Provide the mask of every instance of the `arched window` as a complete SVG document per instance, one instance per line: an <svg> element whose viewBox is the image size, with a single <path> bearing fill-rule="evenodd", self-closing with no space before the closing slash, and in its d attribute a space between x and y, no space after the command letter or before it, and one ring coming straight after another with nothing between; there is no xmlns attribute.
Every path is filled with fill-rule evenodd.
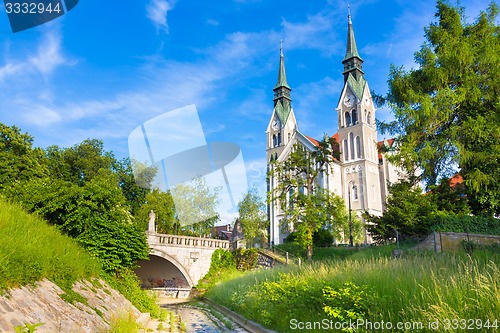
<svg viewBox="0 0 500 333"><path fill-rule="evenodd" d="M348 141L346 140L344 140L344 151L343 149L344 155L344 160L347 161L349 160L349 154L348 145Z"/></svg>
<svg viewBox="0 0 500 333"><path fill-rule="evenodd" d="M352 120L352 125L358 124L357 123L358 121L357 116L357 112L354 108L354 110L352 110L352 117L351 122Z"/></svg>
<svg viewBox="0 0 500 333"><path fill-rule="evenodd" d="M361 144L360 137L358 136L356 136L356 146L357 154L357 158L361 158Z"/></svg>
<svg viewBox="0 0 500 333"><path fill-rule="evenodd" d="M276 147L277 145L277 139L276 135L273 135L273 147Z"/></svg>
<svg viewBox="0 0 500 333"><path fill-rule="evenodd" d="M349 135L350 152L350 155L354 160L355 156L354 141L354 136L352 132Z"/></svg>
<svg viewBox="0 0 500 333"><path fill-rule="evenodd" d="M281 146L281 133L278 133L277 142L278 147L280 144Z"/></svg>
<svg viewBox="0 0 500 333"><path fill-rule="evenodd" d="M287 142L289 142L291 137L291 133L288 133L287 140Z"/></svg>
<svg viewBox="0 0 500 333"><path fill-rule="evenodd" d="M349 112L346 112L345 115L345 126L347 127L351 125L351 117Z"/></svg>
<svg viewBox="0 0 500 333"><path fill-rule="evenodd" d="M353 185L352 190L352 196L353 200L358 200L358 190L357 185Z"/></svg>
<svg viewBox="0 0 500 333"><path fill-rule="evenodd" d="M367 116L367 121L368 125L372 125L371 112L369 112Z"/></svg>

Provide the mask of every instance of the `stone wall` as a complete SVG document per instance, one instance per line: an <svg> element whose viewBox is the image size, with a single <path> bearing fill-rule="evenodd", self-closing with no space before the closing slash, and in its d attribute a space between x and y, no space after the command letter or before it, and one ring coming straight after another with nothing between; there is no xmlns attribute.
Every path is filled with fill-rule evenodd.
<svg viewBox="0 0 500 333"><path fill-rule="evenodd" d="M106 332L112 317L128 314L138 318L141 314L131 303L115 290L108 286L104 281L100 280L94 285L87 281L77 282L73 289L87 300L88 306L77 302L73 305L66 302L59 296L65 292L47 279L39 282L34 286L28 286L4 291L0 297L0 332L16 332L15 327L23 326L29 324L44 323L36 329L37 333L67 332L78 333L83 332L87 333Z"/></svg>
<svg viewBox="0 0 500 333"><path fill-rule="evenodd" d="M456 251L463 248L461 243L468 240L478 244L485 245L500 244L500 236L491 235L475 234L460 233L446 232L437 232L434 234L430 234L423 242L418 245L416 249L426 249L433 250L437 249L438 252L445 251Z"/></svg>

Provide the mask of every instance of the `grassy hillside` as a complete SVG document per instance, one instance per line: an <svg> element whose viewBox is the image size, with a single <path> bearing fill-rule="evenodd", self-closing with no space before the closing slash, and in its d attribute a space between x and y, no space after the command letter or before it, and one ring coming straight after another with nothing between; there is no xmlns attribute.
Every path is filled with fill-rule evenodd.
<svg viewBox="0 0 500 333"><path fill-rule="evenodd" d="M56 229L37 217L26 213L19 206L8 203L0 197L0 289L6 289L28 284L47 278L62 287L70 287L77 280L100 275L100 263L92 257L72 239L63 235Z"/></svg>
<svg viewBox="0 0 500 333"><path fill-rule="evenodd" d="M362 250L346 259L306 263L301 267L286 267L270 270L259 270L242 276L230 277L208 290L205 296L232 309L248 318L261 323L280 332L292 332L307 328L304 323L321 323L309 331L313 332L334 331L329 325L351 322L392 323L423 323L423 328L407 328L407 332L447 332L446 326L453 318L466 320L466 327L473 327L477 331L498 332L500 327L498 315L500 311L500 254L497 247L475 251L472 257L464 253L435 255L431 253L416 254L398 260L374 255L373 251L367 251L373 256L369 259L352 259L361 255ZM367 332L380 331L361 325L356 332ZM437 322L441 323L439 328L433 327ZM327 327L320 324L328 323Z"/></svg>

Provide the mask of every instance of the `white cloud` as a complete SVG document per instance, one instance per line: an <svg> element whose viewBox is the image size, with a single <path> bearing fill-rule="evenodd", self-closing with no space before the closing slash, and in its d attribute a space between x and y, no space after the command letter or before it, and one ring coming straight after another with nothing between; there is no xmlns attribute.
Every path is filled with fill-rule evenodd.
<svg viewBox="0 0 500 333"><path fill-rule="evenodd" d="M0 68L0 82L4 81L5 78L15 75L21 71L23 70L23 65L19 64L8 63L1 67Z"/></svg>
<svg viewBox="0 0 500 333"><path fill-rule="evenodd" d="M37 54L33 57L29 58L29 63L37 70L44 75L51 74L58 66L67 64L71 63L67 59L66 60L61 52L61 38L60 34L53 31L50 31L45 34L41 41L39 45Z"/></svg>
<svg viewBox="0 0 500 333"><path fill-rule="evenodd" d="M9 79L28 76L32 75L34 73L38 73L46 77L53 73L59 66L73 66L76 62L65 57L61 48L61 36L58 31L50 30L46 30L43 34L41 38L37 43L37 53L32 57L27 56L23 59L22 57L5 55L6 63L0 67L0 82L5 82L5 79L9 78ZM10 80L9 84L11 85L15 84L15 80Z"/></svg>
<svg viewBox="0 0 500 333"><path fill-rule="evenodd" d="M159 0L151 0L146 6L146 10L147 16L155 26L158 31L162 31L167 34L169 30L167 19L167 12L173 9L175 5L175 1Z"/></svg>
<svg viewBox="0 0 500 333"><path fill-rule="evenodd" d="M212 19L208 19L207 21L206 19L206 24L213 26L219 26L219 21Z"/></svg>

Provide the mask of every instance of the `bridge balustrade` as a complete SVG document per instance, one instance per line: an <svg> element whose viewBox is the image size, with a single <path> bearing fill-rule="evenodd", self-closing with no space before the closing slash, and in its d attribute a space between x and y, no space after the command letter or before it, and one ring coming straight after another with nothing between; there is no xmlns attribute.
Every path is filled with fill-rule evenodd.
<svg viewBox="0 0 500 333"><path fill-rule="evenodd" d="M208 238L194 237L174 235L162 234L152 234L153 237L156 244L161 244L177 246L201 247L208 248L214 248L229 249L230 245L230 242L226 240L214 239Z"/></svg>

